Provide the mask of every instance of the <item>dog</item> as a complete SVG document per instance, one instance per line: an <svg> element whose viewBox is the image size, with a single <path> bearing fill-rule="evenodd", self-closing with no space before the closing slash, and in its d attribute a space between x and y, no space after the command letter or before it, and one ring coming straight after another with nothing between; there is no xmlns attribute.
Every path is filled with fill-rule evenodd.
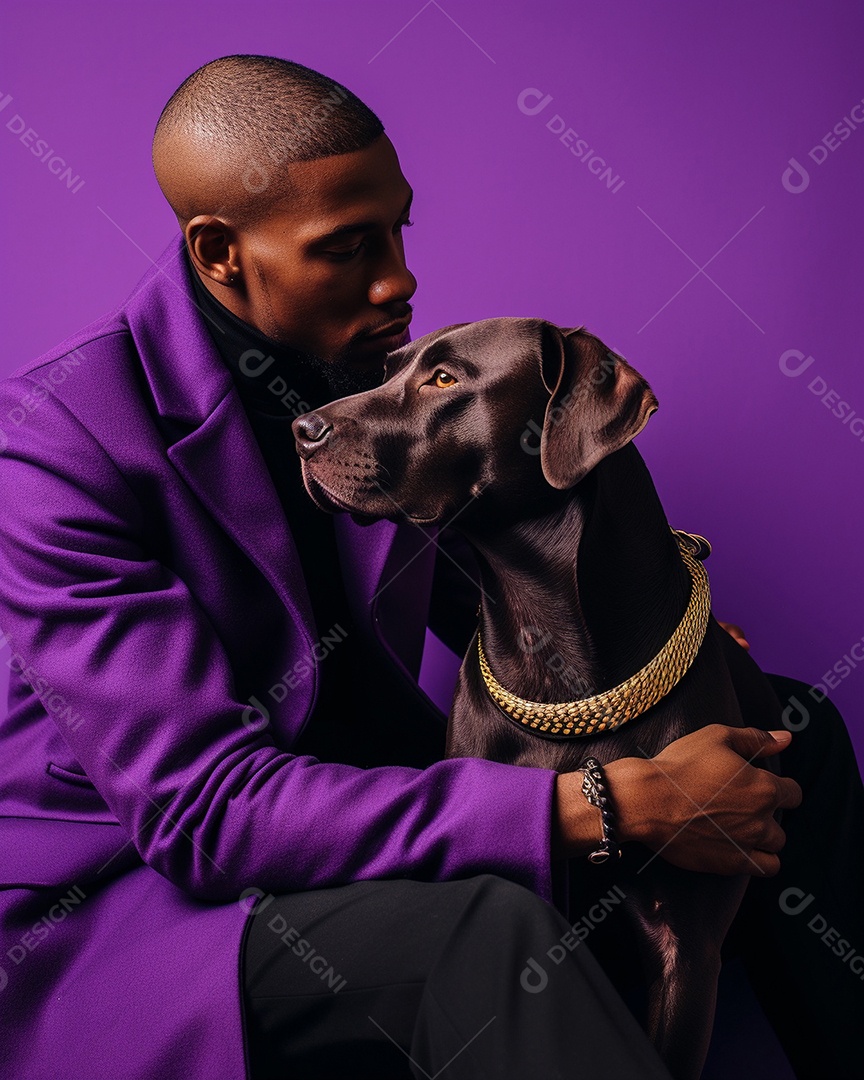
<svg viewBox="0 0 864 1080"><path fill-rule="evenodd" d="M448 723L446 756L473 756L564 772L578 769L592 756L603 764L624 756L653 757L671 741L707 724L780 726L781 706L758 666L712 617L700 559L710 550L707 541L671 530L650 475L632 441L659 406L649 384L634 368L582 327L563 329L541 319L502 318L445 327L388 354L383 385L298 417L293 426L307 492L324 511L455 528L471 543L479 562L482 596L478 628L460 669ZM677 1080L698 1080L710 1041L723 941L749 879L684 871L638 845L624 845L621 859L600 869L597 888L619 884L642 959L646 1031ZM581 715L586 703L612 701L615 720L605 722ZM620 702L636 686L636 706Z"/></svg>

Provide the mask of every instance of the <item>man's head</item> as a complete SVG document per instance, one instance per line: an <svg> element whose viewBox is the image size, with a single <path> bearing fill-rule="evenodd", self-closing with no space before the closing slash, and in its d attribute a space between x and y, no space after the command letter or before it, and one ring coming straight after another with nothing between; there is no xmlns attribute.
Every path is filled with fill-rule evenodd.
<svg viewBox="0 0 864 1080"><path fill-rule="evenodd" d="M338 367L378 377L384 354L403 339L416 282L406 267L402 239L412 193L378 117L343 86L310 69L275 57L226 56L205 65L186 79L165 106L154 135L153 158L157 179L183 230L193 263L208 289L235 314L271 337ZM396 337L373 339L370 335L389 327Z"/></svg>

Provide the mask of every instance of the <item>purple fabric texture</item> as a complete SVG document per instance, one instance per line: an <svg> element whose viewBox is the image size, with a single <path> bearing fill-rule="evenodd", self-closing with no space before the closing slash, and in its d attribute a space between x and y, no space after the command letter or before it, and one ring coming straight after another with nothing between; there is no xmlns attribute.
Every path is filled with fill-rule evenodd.
<svg viewBox="0 0 864 1080"><path fill-rule="evenodd" d="M9 712L0 729L0 867L2 871L2 1004L12 1026L0 1052L8 1076L234 1080L243 1074L238 957L247 890L278 892L398 875L438 881L485 872L500 873L551 900L550 827L554 773L470 759L442 761L425 770L395 767L364 770L290 754L316 695L312 620L290 532L235 389L191 300L178 237L118 312L0 382L0 409L6 414L66 364L76 368L10 435L0 462L0 617L13 657ZM426 531L384 523L364 527L343 514L338 533L359 626L411 678L416 678L425 627L435 547ZM303 658L309 671L284 696L267 694ZM122 1049L122 1061L105 1054L111 1045Z"/></svg>

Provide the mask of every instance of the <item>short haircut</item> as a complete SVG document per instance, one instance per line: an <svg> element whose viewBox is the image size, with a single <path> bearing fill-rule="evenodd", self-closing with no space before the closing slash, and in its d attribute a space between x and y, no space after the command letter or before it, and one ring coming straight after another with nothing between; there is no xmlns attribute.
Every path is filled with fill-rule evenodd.
<svg viewBox="0 0 864 1080"><path fill-rule="evenodd" d="M195 70L175 91L163 109L154 133L154 148L173 137L212 147L219 157L243 174L243 185L253 198L269 186L270 178L280 166L353 152L367 147L384 132L384 126L372 110L340 83L299 63L265 55L239 54L218 58Z"/></svg>

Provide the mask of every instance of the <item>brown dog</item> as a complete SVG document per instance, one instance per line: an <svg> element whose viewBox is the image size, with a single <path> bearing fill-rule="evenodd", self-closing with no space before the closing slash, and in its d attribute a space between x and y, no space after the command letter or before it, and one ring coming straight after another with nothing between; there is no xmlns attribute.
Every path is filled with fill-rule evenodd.
<svg viewBox="0 0 864 1080"><path fill-rule="evenodd" d="M659 655L662 678L670 638L691 613L690 600L698 588L672 533L645 465L631 442L658 406L650 387L634 369L582 329L564 330L538 319L492 319L440 329L390 354L383 386L338 401L294 421L306 488L319 507L378 518L453 526L471 542L479 558L483 594L479 630L486 659L496 684L529 703L577 702L618 690ZM580 735L563 720L530 725L520 705L508 712L493 697L481 671L476 634L461 668L448 726L447 756L473 756L570 772L592 755L603 763L625 756L653 757L671 741L709 723L780 725L780 705L759 668L706 612L685 673L653 705L611 730ZM598 869L597 888L618 884L635 928L647 988L645 1026L674 1076L686 1080L699 1077L712 1029L721 946L748 879L683 871L637 845L626 845L621 860Z"/></svg>

